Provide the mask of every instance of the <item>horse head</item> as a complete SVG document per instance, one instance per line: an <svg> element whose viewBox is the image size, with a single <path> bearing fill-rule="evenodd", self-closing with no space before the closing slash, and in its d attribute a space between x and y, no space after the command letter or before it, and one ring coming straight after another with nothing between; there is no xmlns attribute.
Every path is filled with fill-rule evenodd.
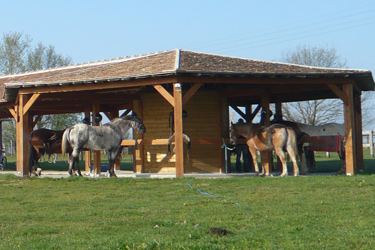
<svg viewBox="0 0 375 250"><path fill-rule="evenodd" d="M132 113L132 114L120 117L122 120L129 121L131 125L138 133L143 134L146 132L146 128L141 119L133 110Z"/></svg>

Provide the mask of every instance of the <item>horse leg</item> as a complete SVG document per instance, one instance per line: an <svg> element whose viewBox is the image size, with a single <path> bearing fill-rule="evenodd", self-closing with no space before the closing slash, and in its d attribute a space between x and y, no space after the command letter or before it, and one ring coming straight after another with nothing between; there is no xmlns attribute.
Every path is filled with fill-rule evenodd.
<svg viewBox="0 0 375 250"><path fill-rule="evenodd" d="M307 166L306 153L306 148L304 147L302 147L300 154L299 152L299 156L301 163L301 173L303 174L307 174L309 170L308 170Z"/></svg>
<svg viewBox="0 0 375 250"><path fill-rule="evenodd" d="M80 170L79 161L79 154L76 159L77 171L79 176L81 177L82 175Z"/></svg>
<svg viewBox="0 0 375 250"><path fill-rule="evenodd" d="M298 176L299 174L299 170L297 160L297 152L294 151L292 147L287 147L287 151L293 163L294 171L294 176Z"/></svg>
<svg viewBox="0 0 375 250"><path fill-rule="evenodd" d="M79 168L79 150L74 149L69 158L69 175L73 175L74 165L77 164L78 166L78 170ZM80 176L83 176L80 173L80 169L79 172Z"/></svg>
<svg viewBox="0 0 375 250"><path fill-rule="evenodd" d="M114 168L115 160L117 158L113 158L113 160L111 156L108 157L111 158L110 160L109 158L109 171L110 177L117 177L114 171Z"/></svg>
<svg viewBox="0 0 375 250"><path fill-rule="evenodd" d="M346 174L346 167L345 154L345 150L343 144L343 142L342 142L340 150L340 152L338 152L339 157L341 161L341 167L338 173L336 174Z"/></svg>
<svg viewBox="0 0 375 250"><path fill-rule="evenodd" d="M268 156L267 158L266 153L268 153L268 151L260 151L261 161L261 167L262 169L261 176L266 176L270 174L266 172L265 165L265 161L267 160L268 162Z"/></svg>
<svg viewBox="0 0 375 250"><path fill-rule="evenodd" d="M74 163L73 155L71 153L68 158L69 169L68 172L71 177L73 173Z"/></svg>
<svg viewBox="0 0 375 250"><path fill-rule="evenodd" d="M108 150L109 169L110 178L111 177L117 177L117 176L114 171L114 167L117 157L119 157L122 151L123 147L119 147L118 149L112 152L109 152Z"/></svg>
<svg viewBox="0 0 375 250"><path fill-rule="evenodd" d="M259 167L257 161L257 152L255 148L250 146L249 145L249 150L251 154L252 157L255 170L255 174L258 175L259 175Z"/></svg>
<svg viewBox="0 0 375 250"><path fill-rule="evenodd" d="M282 164L283 169L281 174L280 177L288 176L287 166L285 153L284 152L282 148L281 147L277 147L276 149L275 147L275 151L280 160Z"/></svg>
<svg viewBox="0 0 375 250"><path fill-rule="evenodd" d="M34 173L34 176L37 176L36 171L37 165L36 167L37 162L40 157L39 153L36 150L33 146L30 146L29 149L29 171L28 175L31 177Z"/></svg>

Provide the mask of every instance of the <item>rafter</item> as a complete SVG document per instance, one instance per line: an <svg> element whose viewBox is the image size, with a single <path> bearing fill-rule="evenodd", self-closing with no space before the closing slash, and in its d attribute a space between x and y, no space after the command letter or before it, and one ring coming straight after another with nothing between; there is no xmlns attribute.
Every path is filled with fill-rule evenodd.
<svg viewBox="0 0 375 250"><path fill-rule="evenodd" d="M166 100L174 107L175 103L174 102L174 98L163 86L159 85L154 85L154 87L165 99Z"/></svg>
<svg viewBox="0 0 375 250"><path fill-rule="evenodd" d="M183 97L183 105L185 105L197 91L203 84L204 83L195 83L186 93Z"/></svg>
<svg viewBox="0 0 375 250"><path fill-rule="evenodd" d="M29 100L27 102L23 108L23 115L25 115L29 110L32 105L33 105L40 95L41 94L33 94Z"/></svg>
<svg viewBox="0 0 375 250"><path fill-rule="evenodd" d="M339 88L336 85L332 84L328 84L328 86L342 101L346 104L348 104L349 100L346 94Z"/></svg>

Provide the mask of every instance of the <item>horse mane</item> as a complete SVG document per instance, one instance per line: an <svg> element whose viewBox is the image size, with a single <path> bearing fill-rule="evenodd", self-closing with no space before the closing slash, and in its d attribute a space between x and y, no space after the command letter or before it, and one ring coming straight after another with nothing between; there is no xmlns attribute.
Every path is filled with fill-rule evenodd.
<svg viewBox="0 0 375 250"><path fill-rule="evenodd" d="M128 121L129 122L131 127L133 127L132 122L134 122L140 125L139 128L141 129L142 133L146 133L146 129L142 121L139 116L135 113L134 114L134 111L132 115L127 115L119 117L114 119L109 123L102 125L104 126L108 126L112 128L113 129L123 128L124 126L124 121ZM137 129L138 131L138 128Z"/></svg>

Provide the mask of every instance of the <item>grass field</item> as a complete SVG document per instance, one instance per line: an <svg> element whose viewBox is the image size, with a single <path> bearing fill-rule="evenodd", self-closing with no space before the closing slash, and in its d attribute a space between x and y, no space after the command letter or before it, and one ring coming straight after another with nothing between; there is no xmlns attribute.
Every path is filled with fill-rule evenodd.
<svg viewBox="0 0 375 250"><path fill-rule="evenodd" d="M214 179L170 179L164 180L119 178L121 179L96 179L72 177L67 179L58 179L18 178L12 175L0 175L0 249L373 249L375 245L375 234L373 230L375 223L374 189L375 183L375 175L358 175L353 177L335 176L326 176L271 178L250 177L246 178ZM223 236L206 233L212 227L229 230L230 234ZM217 197L212 197L198 192L199 189Z"/></svg>
<svg viewBox="0 0 375 250"><path fill-rule="evenodd" d="M120 178L116 179L102 178L97 179L72 177L67 179L35 178L20 178L13 175L0 175L0 249L375 249L375 234L373 230L375 223L375 209L374 202L375 174L361 174L352 177L340 176L322 176L275 178L248 177L244 178L202 179L181 178L177 179L136 179ZM207 233L210 228L220 228L230 231L228 235L223 236ZM366 158L366 168L371 169L372 159ZM327 159L317 157L319 164Z"/></svg>

